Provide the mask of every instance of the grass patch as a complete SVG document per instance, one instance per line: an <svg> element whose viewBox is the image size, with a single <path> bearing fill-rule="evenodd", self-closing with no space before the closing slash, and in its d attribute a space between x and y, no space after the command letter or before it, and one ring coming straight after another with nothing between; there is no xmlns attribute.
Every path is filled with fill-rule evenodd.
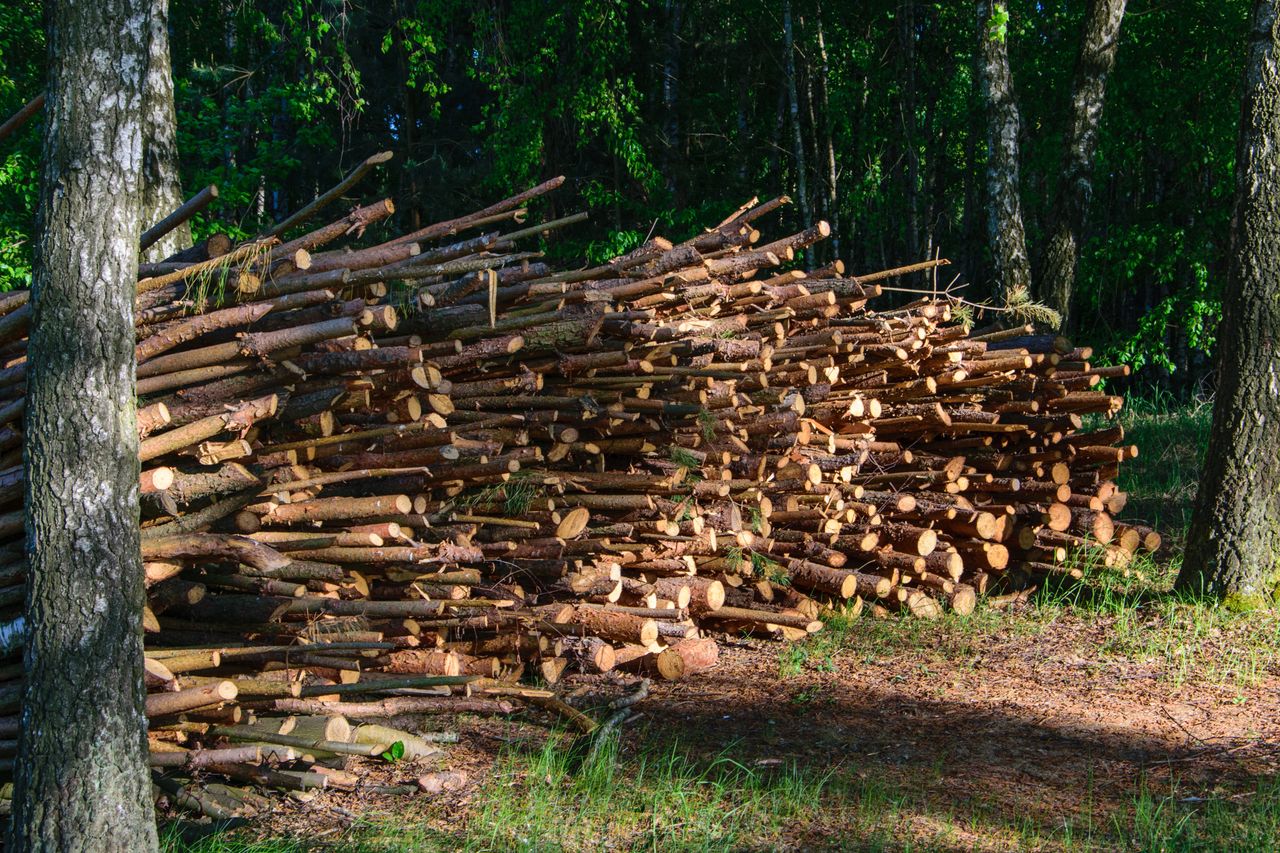
<svg viewBox="0 0 1280 853"><path fill-rule="evenodd" d="M941 766L910 771L855 766L834 755L830 766L816 770L791 763L746 765L732 758L732 745L721 754L700 760L677 745L641 738L631 756L619 756L616 739L592 763L576 769L559 739L529 751L513 746L502 755L487 782L472 794L466 814L441 810L428 822L406 824L400 815L383 815L354 824L345 834L320 841L295 839L243 840L230 833L187 843L173 830L162 835L162 849L176 853L295 853L306 850L353 851L571 851L608 849L626 851L849 850L952 851L957 849L1099 851L1122 849L1142 851L1266 850L1280 837L1280 782L1267 781L1247 790L1198 792L1174 782L1157 789L1141 781L1130 798L1110 808L1095 802L1092 790L1082 792L1078 811L1051 820L1012 812L1001 802L969 798L954 789Z"/></svg>
<svg viewBox="0 0 1280 853"><path fill-rule="evenodd" d="M660 747L619 762L616 737L588 764L574 772L568 752L555 739L528 754L512 749L500 758L490 780L474 797L470 819L454 833L430 831L418 836L393 823L370 823L358 829L351 849L492 850L734 850L785 846L794 827L816 821L825 807L844 797L834 771L810 772L791 765L764 768L744 766L725 753L705 763L688 756L678 745Z"/></svg>
<svg viewBox="0 0 1280 853"><path fill-rule="evenodd" d="M1145 519L1179 544L1189 523L1203 457L1208 444L1212 415L1211 402L1199 401L1179 406L1166 397L1156 396L1151 398L1134 397L1128 400L1117 421L1125 428L1125 443L1139 446L1139 456L1122 464L1118 484L1129 496L1129 502L1121 518Z"/></svg>
<svg viewBox="0 0 1280 853"><path fill-rule="evenodd" d="M1280 783L1273 780L1259 785L1255 790L1199 797L1190 791L1181 791L1176 784L1166 791L1158 792L1143 787L1126 813L1112 816L1116 836L1126 839L1130 850L1175 853L1212 850L1258 851L1275 849L1276 839L1280 837Z"/></svg>
<svg viewBox="0 0 1280 853"><path fill-rule="evenodd" d="M162 828L160 835L160 849L169 853L299 853L315 849L315 845L308 846L307 842L286 838L258 840L241 839L234 832L222 833L214 831L199 840L191 841L185 840L183 835L175 825Z"/></svg>

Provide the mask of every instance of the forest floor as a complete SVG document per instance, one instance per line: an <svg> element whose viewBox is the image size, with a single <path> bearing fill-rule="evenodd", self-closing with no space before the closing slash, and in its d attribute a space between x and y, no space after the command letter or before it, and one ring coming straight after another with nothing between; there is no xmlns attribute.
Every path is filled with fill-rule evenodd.
<svg viewBox="0 0 1280 853"><path fill-rule="evenodd" d="M1042 590L1015 613L983 610L930 623L909 619L831 619L824 631L795 646L748 639L726 645L717 668L687 682L658 684L617 739L584 763L566 733L549 733L546 719L466 720L448 766L468 770L467 787L432 798L373 799L330 793L309 804L287 803L266 821L192 843L171 832L167 847L196 850L601 850L1267 850L1280 838L1280 614L1240 614L1168 594L1208 427L1205 407L1168 411L1147 407L1126 417L1126 428L1143 453L1121 484L1133 495L1125 517L1146 518L1174 535L1170 553L1126 573L1091 568L1083 582Z"/></svg>

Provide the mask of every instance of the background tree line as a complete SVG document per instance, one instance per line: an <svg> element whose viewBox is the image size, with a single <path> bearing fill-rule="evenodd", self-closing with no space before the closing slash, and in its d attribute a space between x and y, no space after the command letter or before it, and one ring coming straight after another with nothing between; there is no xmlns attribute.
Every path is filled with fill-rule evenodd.
<svg viewBox="0 0 1280 853"><path fill-rule="evenodd" d="M1047 249L1060 222L1072 169L1064 154L1071 134L1086 19L1095 7L1126 5L1098 0L979 4L885 0L485 0L394 0L390 2L187 0L169 12L183 187L216 183L223 194L213 216L247 234L302 204L361 158L388 147L398 154L382 178L409 227L447 217L556 173L571 178L555 204L591 208L594 221L566 234L550 251L601 258L631 248L652 231L680 236L756 194L790 193L796 219L828 219L836 230L817 261L838 253L856 274L943 253L974 299L996 296L1006 277L988 234L990 90L982 77L990 49L1006 54L1015 108L1020 202L1034 297L1054 302ZM1187 395L1208 376L1226 254L1248 3L1243 0L1131 0L1124 17L1098 132L1070 314L1080 336L1111 356L1143 367L1139 381ZM39 133L35 122L0 153L0 281L11 287L28 284ZM10 114L44 87L42 3L17 0L0 9L0 114Z"/></svg>

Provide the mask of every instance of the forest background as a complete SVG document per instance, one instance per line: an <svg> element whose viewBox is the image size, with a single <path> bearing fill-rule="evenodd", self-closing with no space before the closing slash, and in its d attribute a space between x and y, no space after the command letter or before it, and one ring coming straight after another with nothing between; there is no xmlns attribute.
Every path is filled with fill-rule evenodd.
<svg viewBox="0 0 1280 853"><path fill-rule="evenodd" d="M593 221L559 233L547 252L597 261L628 250L653 233L680 239L756 195L791 194L793 223L824 218L833 224L836 238L819 245L817 263L838 255L854 275L942 254L953 262L937 283L968 282L964 295L975 302L997 297L985 216L986 127L976 62L984 31L971 3L887 0L484 0L401 0L355 3L344 0L186 0L172 4L170 27L183 186L189 194L211 182L222 192L209 217L247 237L296 208L372 152L390 149L397 155L368 191L394 196L401 231L470 210L553 175L569 176L546 216L588 208ZM1247 13L1245 0L1130 0L1106 94L1072 308L1076 336L1106 357L1138 368L1131 385L1184 398L1206 391L1225 269ZM1071 117L1071 92L1086 4L1084 0L1010 1L1003 32L1022 118L1020 191L1036 297ZM0 289L28 286L40 132L35 121L0 151ZM0 115L9 115L44 88L42 3L12 0L0 8ZM789 77L784 7L789 5L794 73Z"/></svg>

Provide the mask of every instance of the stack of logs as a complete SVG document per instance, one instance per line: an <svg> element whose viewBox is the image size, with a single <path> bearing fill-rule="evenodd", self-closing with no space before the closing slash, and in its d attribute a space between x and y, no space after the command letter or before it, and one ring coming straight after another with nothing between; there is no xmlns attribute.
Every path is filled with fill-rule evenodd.
<svg viewBox="0 0 1280 853"><path fill-rule="evenodd" d="M243 787L179 782L194 775L296 790L358 784L340 765L347 755L435 754L419 715L453 711L508 712L529 701L557 709L587 730L593 725L548 690L569 673L627 671L675 679L715 664L717 632L797 639L820 628L827 608L935 617L948 608L965 614L987 590L1021 591L1049 576L1080 574L1068 553L1085 545L1108 566L1123 567L1138 549L1159 546L1154 532L1112 521L1126 499L1113 483L1120 462L1134 454L1118 425L1085 431L1085 417L1114 415L1123 401L1094 387L1127 369L1091 365L1089 351L1025 328L971 334L939 294L879 312L867 307L886 278L930 269L944 260L854 278L839 263L804 273L788 262L830 233L825 223L774 241L763 240L756 224L787 200L748 204L717 225L678 245L658 237L599 267L553 271L527 241L586 217L579 215L525 227L526 204L560 185L558 178L478 212L357 250L334 245L385 228L394 204L380 200L281 243L280 237L353 184L358 174L264 238L236 245L221 235L141 272L136 309L148 702L156 779L174 803L220 817L255 806ZM13 627L20 614L25 566L21 516L25 293L0 299L0 501L0 616ZM0 688L0 739L16 736L19 664L7 665ZM174 226L213 196L208 191L157 227ZM14 652L21 629L0 632Z"/></svg>

